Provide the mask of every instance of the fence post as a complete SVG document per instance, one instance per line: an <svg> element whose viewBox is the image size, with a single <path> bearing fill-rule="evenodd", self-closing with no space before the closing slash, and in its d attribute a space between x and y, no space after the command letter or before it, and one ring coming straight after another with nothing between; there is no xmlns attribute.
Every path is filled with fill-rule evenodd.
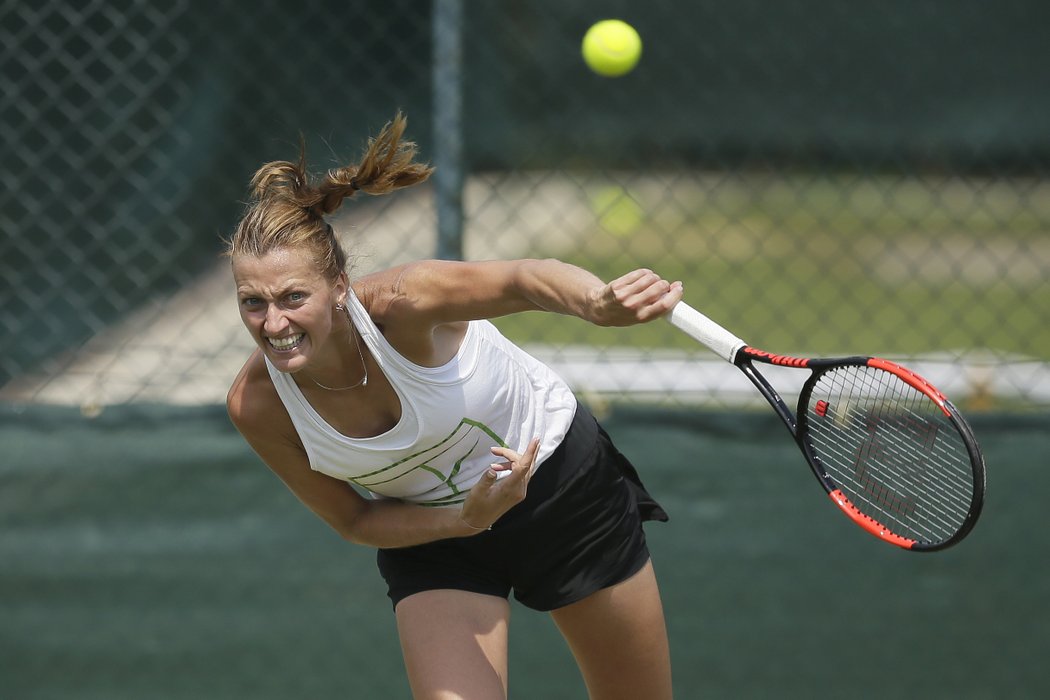
<svg viewBox="0 0 1050 700"><path fill-rule="evenodd" d="M462 0L433 0L432 44L433 48L433 105L434 163L436 167L434 175L437 221L437 238L436 257L440 259L458 260L463 258L463 219L462 196L464 176L461 111L462 107L462 32L463 10Z"/></svg>

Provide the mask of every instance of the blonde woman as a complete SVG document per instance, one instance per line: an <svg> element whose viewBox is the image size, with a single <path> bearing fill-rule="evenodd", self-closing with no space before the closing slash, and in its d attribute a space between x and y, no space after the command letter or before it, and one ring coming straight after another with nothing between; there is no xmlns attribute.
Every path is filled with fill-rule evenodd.
<svg viewBox="0 0 1050 700"><path fill-rule="evenodd" d="M350 280L347 257L325 219L358 192L381 195L426 181L432 169L415 161L415 144L402 139L406 120L399 114L368 146L360 161L311 179L303 152L297 161L262 165L251 183L252 198L228 245L241 317L257 345L227 396L230 416L251 447L305 505L347 540L374 548L393 606L410 685L415 698L507 698L509 594L534 610L549 611L576 658L592 699L671 697L669 650L661 602L641 523L668 518L644 488L634 468L556 374L503 337L487 319L530 310L573 315L603 327L644 323L664 315L681 297L682 287L648 270L635 270L607 284L578 267L554 260L469 262L421 261Z"/></svg>

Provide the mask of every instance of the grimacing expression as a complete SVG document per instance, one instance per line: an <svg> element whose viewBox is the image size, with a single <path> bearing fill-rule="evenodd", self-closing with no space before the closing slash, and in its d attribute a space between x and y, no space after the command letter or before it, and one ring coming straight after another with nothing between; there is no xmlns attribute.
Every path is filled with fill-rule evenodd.
<svg viewBox="0 0 1050 700"><path fill-rule="evenodd" d="M242 321L262 351L275 367L282 372L297 372L323 352L334 331L333 310L336 304L343 301L347 290L345 278L341 278L334 284L319 273L312 259L307 253L293 249L279 248L261 256L243 255L233 256L232 265L240 314Z"/></svg>

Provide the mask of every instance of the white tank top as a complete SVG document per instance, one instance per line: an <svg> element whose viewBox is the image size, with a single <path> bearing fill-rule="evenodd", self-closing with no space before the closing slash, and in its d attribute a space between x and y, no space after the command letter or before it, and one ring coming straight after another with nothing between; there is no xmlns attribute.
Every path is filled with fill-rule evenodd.
<svg viewBox="0 0 1050 700"><path fill-rule="evenodd" d="M267 361L268 372L304 446L312 469L357 485L378 496L435 506L462 504L468 491L495 460L489 449L500 444L521 453L534 436L542 439L535 465L541 464L561 443L573 419L577 403L571 389L552 370L510 342L489 321L471 321L459 351L446 365L433 368L419 366L402 357L384 338L352 291L348 293L347 302L353 323L401 401L401 419L391 430L373 437L352 438L339 433L314 410L290 375L279 372Z"/></svg>

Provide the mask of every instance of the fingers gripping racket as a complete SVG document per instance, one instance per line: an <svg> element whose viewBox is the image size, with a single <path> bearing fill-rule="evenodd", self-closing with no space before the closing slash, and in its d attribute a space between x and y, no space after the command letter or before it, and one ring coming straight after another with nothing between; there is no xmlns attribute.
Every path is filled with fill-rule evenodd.
<svg viewBox="0 0 1050 700"><path fill-rule="evenodd" d="M882 540L913 551L936 551L960 542L974 526L982 508L985 485L985 468L982 454L970 427L949 400L921 376L892 362L878 358L858 357L816 359L776 355L752 347L695 309L680 301L668 317L672 324L739 368L762 394L789 429L816 477L836 505L853 521ZM761 363L810 370L794 414L754 364Z"/></svg>

